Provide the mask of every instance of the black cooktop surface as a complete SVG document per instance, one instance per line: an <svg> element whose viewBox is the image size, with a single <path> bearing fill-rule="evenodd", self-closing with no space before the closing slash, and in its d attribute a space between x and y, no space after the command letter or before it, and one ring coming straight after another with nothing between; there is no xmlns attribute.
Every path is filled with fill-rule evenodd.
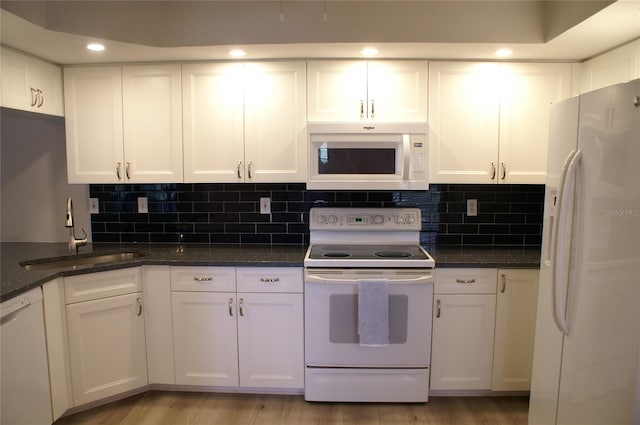
<svg viewBox="0 0 640 425"><path fill-rule="evenodd" d="M414 260L423 260L428 258L424 251L417 245L312 245L309 256L310 259L339 259L343 260L350 259L358 259L405 260L409 259Z"/></svg>

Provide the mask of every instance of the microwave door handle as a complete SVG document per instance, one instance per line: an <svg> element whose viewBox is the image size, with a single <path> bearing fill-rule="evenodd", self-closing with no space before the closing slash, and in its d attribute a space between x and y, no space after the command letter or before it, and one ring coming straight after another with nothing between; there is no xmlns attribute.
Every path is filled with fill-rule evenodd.
<svg viewBox="0 0 640 425"><path fill-rule="evenodd" d="M305 275L305 283L327 284L340 285L356 285L360 279L326 278L321 276L311 275ZM419 276L405 279L401 278L389 278L388 281L389 285L404 284L428 284L433 282L433 277L429 274L424 276ZM366 280L366 277L362 278Z"/></svg>
<svg viewBox="0 0 640 425"><path fill-rule="evenodd" d="M404 159L403 168L403 181L409 181L410 155L410 134L402 134L403 144L403 155Z"/></svg>

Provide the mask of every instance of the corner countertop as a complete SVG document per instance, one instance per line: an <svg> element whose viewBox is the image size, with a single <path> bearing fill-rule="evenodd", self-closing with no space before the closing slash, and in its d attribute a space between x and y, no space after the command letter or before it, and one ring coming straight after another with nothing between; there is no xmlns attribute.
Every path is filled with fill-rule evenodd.
<svg viewBox="0 0 640 425"><path fill-rule="evenodd" d="M144 265L219 266L302 267L307 247L298 245L293 246L281 245L215 245L193 244L182 245L160 244L91 244L80 248L80 256L99 253L136 252L143 255L135 259L115 261L98 265L88 265L40 270L25 270L20 263L31 260L67 256L67 243L19 243L5 242L0 245L1 266L0 271L0 303L58 277L97 272ZM539 268L540 248L485 248L424 246L435 259L437 268Z"/></svg>

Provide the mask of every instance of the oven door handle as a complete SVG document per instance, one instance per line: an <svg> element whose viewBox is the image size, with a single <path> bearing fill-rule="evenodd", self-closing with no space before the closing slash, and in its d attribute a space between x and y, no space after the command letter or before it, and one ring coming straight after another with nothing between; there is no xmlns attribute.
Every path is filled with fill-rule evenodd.
<svg viewBox="0 0 640 425"><path fill-rule="evenodd" d="M344 285L353 285L357 284L359 280L366 280L367 276L360 279L329 278L320 276L307 274L305 277L305 283L325 284ZM433 283L433 276L429 275L430 276L418 276L404 279L395 277L391 278L387 278L389 285L409 284L413 285L420 284L426 284Z"/></svg>

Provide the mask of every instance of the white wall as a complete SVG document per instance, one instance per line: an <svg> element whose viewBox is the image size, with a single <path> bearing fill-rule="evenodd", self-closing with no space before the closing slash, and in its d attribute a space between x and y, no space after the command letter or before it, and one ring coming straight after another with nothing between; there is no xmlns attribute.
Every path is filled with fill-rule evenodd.
<svg viewBox="0 0 640 425"><path fill-rule="evenodd" d="M88 208L88 185L67 185L64 118L2 108L0 118L0 171L1 175L0 184L1 221L0 238L1 242L66 242L70 233L65 227L66 197L71 196L74 202L74 212L77 237L82 237L81 227L85 227L90 235L90 224Z"/></svg>

